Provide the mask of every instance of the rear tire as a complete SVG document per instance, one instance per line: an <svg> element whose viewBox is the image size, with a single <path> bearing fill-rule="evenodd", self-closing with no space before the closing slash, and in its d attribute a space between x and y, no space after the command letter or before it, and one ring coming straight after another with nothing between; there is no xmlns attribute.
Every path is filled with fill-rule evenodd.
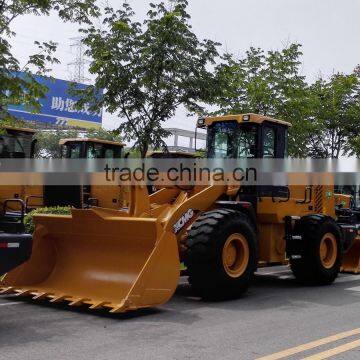
<svg viewBox="0 0 360 360"><path fill-rule="evenodd" d="M257 267L257 255L258 251L257 238L251 221L246 215L234 210L228 209L218 209L203 214L193 225L188 236L188 251L185 262L188 270L190 284L201 297L208 300L223 300L236 298L243 294L248 288L251 282Z"/></svg>
<svg viewBox="0 0 360 360"><path fill-rule="evenodd" d="M340 272L342 257L341 233L338 227L334 221L330 219L321 219L311 218L300 222L295 232L301 234L304 245L304 251L301 259L291 259L290 262L292 272L299 281L312 284L323 285L328 285L334 282Z"/></svg>

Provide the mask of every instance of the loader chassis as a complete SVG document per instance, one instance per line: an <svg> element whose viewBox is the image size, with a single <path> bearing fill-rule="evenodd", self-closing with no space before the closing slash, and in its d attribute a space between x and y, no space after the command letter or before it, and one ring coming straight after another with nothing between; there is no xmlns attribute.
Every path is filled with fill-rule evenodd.
<svg viewBox="0 0 360 360"><path fill-rule="evenodd" d="M175 186L163 188L149 196L146 186L131 186L129 208L121 210L94 208L83 210L72 210L72 216L39 215L35 217L34 252L30 260L19 268L9 273L3 282L2 292L24 294L38 298L48 298L53 302L66 301L72 306L87 304L93 309L108 308L112 312L123 312L162 304L170 299L176 288L180 274L180 260L185 262L187 274L195 292L205 299L225 299L239 297L248 287L258 266L280 264L288 260L297 279L306 283L329 284L335 280L341 268L355 272L359 270L360 246L358 210L342 208L336 200L333 186L289 186L285 187L243 186L236 187L223 185L193 186L187 190ZM286 154L286 137L290 123L254 114L246 114L200 119L199 126L208 129L208 157L247 158L283 158Z"/></svg>

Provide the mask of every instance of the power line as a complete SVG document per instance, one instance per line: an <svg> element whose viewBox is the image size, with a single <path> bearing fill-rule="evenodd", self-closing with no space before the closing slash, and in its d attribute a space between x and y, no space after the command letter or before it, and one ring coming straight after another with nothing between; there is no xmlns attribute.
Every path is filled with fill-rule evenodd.
<svg viewBox="0 0 360 360"><path fill-rule="evenodd" d="M72 50L75 49L75 58L73 62L68 63L68 67L71 74L71 80L75 82L82 83L87 83L91 80L85 76L85 70L90 61L85 58L85 47L81 37L70 38L72 42L70 46Z"/></svg>
<svg viewBox="0 0 360 360"><path fill-rule="evenodd" d="M27 45L27 47L31 48L36 49L36 45L33 43L16 39L17 40L11 40L12 45L13 44L16 44ZM73 56L74 54L73 52L61 49L58 47L57 46L56 53L61 53Z"/></svg>
<svg viewBox="0 0 360 360"><path fill-rule="evenodd" d="M10 38L11 39L16 39L16 37L20 37L28 39L33 41L35 40L48 42L49 40L48 38L44 37L39 37L37 34L35 37L33 36L22 34L24 33L17 32L15 36ZM65 47L68 47L68 44L61 41L55 40L54 42L59 45L61 45Z"/></svg>

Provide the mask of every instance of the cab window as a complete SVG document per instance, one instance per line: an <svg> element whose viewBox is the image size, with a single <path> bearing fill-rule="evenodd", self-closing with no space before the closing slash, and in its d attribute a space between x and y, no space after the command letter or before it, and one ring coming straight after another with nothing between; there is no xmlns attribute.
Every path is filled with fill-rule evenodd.
<svg viewBox="0 0 360 360"><path fill-rule="evenodd" d="M275 158L275 131L273 128L269 127L265 127L264 130L263 137L264 141L263 146L264 152L263 157L266 158Z"/></svg>
<svg viewBox="0 0 360 360"><path fill-rule="evenodd" d="M288 158L289 156L289 145L288 136L288 132L289 131L285 130L285 143L284 147L285 145L284 154L284 158Z"/></svg>
<svg viewBox="0 0 360 360"><path fill-rule="evenodd" d="M103 148L102 144L92 143L94 144L88 144L87 153L87 158L90 159L98 159L102 158L102 152Z"/></svg>
<svg viewBox="0 0 360 360"><path fill-rule="evenodd" d="M105 150L105 158L107 159L111 159L115 157L114 154L114 150L109 148Z"/></svg>
<svg viewBox="0 0 360 360"><path fill-rule="evenodd" d="M257 130L255 127L251 126L252 127L243 127L239 129L238 138L238 151L237 158L254 158L256 155L256 138Z"/></svg>
<svg viewBox="0 0 360 360"><path fill-rule="evenodd" d="M31 147L32 141L30 137L23 136L15 137L11 135L0 136L0 157L5 158L29 158L31 155Z"/></svg>
<svg viewBox="0 0 360 360"><path fill-rule="evenodd" d="M120 146L108 145L104 145L104 157L108 159L117 159L121 158L122 154L122 147Z"/></svg>
<svg viewBox="0 0 360 360"><path fill-rule="evenodd" d="M81 154L81 143L75 143L73 144L68 144L67 147L68 145L69 158L72 159L79 159Z"/></svg>
<svg viewBox="0 0 360 360"><path fill-rule="evenodd" d="M225 132L220 132L215 134L215 144L214 148L215 152L215 158L226 158L229 154L229 145L228 147L229 141L229 133Z"/></svg>

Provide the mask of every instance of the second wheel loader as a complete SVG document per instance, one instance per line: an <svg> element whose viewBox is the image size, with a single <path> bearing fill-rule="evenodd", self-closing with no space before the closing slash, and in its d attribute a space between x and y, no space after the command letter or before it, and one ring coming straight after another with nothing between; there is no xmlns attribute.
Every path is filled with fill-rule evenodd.
<svg viewBox="0 0 360 360"><path fill-rule="evenodd" d="M70 306L89 305L91 309L106 308L114 313L161 305L170 299L176 289L180 274L180 262L185 261L190 282L197 294L206 299L225 299L238 297L250 286L258 264L271 266L289 259L292 271L299 280L318 284L330 284L335 280L342 266L359 268L360 218L356 209L336 209L333 186L290 186L286 187L242 186L235 187L224 185L193 186L186 190L176 187L165 187L149 196L146 186L132 186L129 209L119 211L101 208L73 209L71 216L39 215L35 217L36 226L32 257L28 262L8 274L2 284L2 292L31 296L35 299L48 299L52 302L66 301ZM254 114L245 114L199 119L199 126L208 129L208 158L284 158L286 151L286 138L290 123Z"/></svg>
<svg viewBox="0 0 360 360"><path fill-rule="evenodd" d="M121 207L122 194L119 186L49 186L5 185L0 187L0 276L24 262L30 257L32 245L32 238L30 234L25 234L24 217L31 210L45 206L74 206L80 208L89 205L95 204L99 206L110 208L117 208ZM121 158L124 145L121 143L104 140L84 138L60 140L63 158L78 159L106 158L113 159ZM0 129L0 158L13 159L26 159L34 157L36 140L34 137L36 130L27 128L19 128L2 125Z"/></svg>

